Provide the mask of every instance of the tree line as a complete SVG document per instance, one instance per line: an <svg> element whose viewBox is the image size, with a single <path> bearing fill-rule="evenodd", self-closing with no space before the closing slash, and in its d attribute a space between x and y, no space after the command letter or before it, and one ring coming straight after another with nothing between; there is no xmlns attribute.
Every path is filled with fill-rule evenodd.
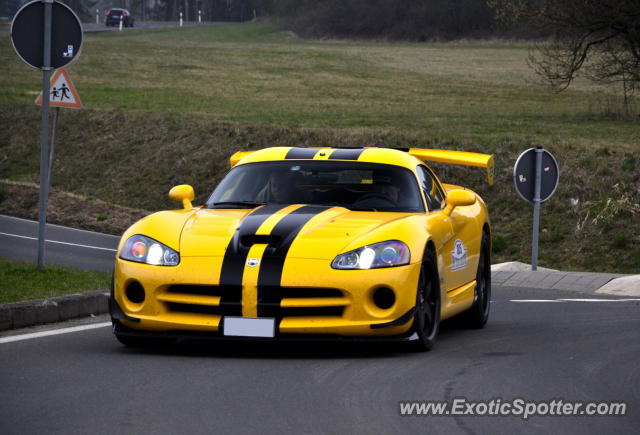
<svg viewBox="0 0 640 435"><path fill-rule="evenodd" d="M311 0L271 0L265 2L267 11L283 26L305 37L370 38L379 38L421 41L439 39L455 39L471 37L488 37L500 30L495 25L495 13L485 0Z"/></svg>
<svg viewBox="0 0 640 435"><path fill-rule="evenodd" d="M224 21L241 22L250 20L254 18L254 10L262 16L267 15L262 0L58 0L69 5L78 15L82 21L92 21L96 8L105 11L110 7L127 8L138 21L177 21L181 12L184 21L197 21L199 11L203 21ZM1 1L16 1L14 0L0 0Z"/></svg>

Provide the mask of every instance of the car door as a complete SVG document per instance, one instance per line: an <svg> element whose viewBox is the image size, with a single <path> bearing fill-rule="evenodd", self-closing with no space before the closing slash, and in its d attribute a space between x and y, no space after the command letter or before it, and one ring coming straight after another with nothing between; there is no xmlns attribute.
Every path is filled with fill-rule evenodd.
<svg viewBox="0 0 640 435"><path fill-rule="evenodd" d="M468 239L470 230L468 214L463 207L456 208L449 217L443 213L446 206L446 194L438 179L428 167L421 165L416 169L429 211L427 223L429 232L432 236L438 250L438 262L441 285L447 292L455 289L475 279L475 275L469 272L473 269L469 261Z"/></svg>

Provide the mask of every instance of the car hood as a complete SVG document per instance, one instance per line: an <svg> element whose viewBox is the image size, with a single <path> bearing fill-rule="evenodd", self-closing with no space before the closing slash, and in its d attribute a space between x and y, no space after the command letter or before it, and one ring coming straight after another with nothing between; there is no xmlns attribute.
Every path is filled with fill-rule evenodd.
<svg viewBox="0 0 640 435"><path fill-rule="evenodd" d="M337 254L361 247L371 243L398 238L393 228L415 215L410 213L353 211L340 207L304 206L284 206L268 205L252 210L201 209L194 212L184 225L180 241L180 255L184 257L205 256L224 256L228 249L235 251L248 248L254 244L267 244L290 258L333 259Z"/></svg>

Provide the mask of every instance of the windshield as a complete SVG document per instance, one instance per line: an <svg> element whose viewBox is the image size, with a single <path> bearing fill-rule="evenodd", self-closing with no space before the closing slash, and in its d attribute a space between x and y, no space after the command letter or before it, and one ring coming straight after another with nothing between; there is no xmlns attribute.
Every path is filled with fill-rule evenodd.
<svg viewBox="0 0 640 435"><path fill-rule="evenodd" d="M415 175L409 170L398 166L368 163L319 161L278 161L254 163L237 166L230 171L215 189L207 202L208 208L232 208L255 207L262 204L307 204L345 207L352 210L363 210L405 212L424 212L424 207Z"/></svg>

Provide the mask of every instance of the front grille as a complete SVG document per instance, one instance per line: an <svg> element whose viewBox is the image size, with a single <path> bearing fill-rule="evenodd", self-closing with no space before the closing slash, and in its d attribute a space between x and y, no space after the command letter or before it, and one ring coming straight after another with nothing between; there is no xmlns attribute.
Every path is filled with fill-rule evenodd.
<svg viewBox="0 0 640 435"><path fill-rule="evenodd" d="M206 314L213 315L239 316L242 314L241 303L242 288L239 286L217 286L195 285L173 285L168 288L165 295L158 298L164 300L169 311L173 312ZM205 298L197 298L201 296Z"/></svg>
<svg viewBox="0 0 640 435"><path fill-rule="evenodd" d="M261 316L266 317L274 317L279 319L285 317L341 317L345 308L344 306L336 307L308 307L302 308L267 306L263 306L263 308Z"/></svg>
<svg viewBox="0 0 640 435"><path fill-rule="evenodd" d="M171 302L166 304L170 312L191 313L211 315L224 315L223 311L224 311L223 307L217 306L213 306L193 304L171 303Z"/></svg>
<svg viewBox="0 0 640 435"><path fill-rule="evenodd" d="M259 316L280 318L287 317L339 317L343 314L345 307L349 304L348 300L339 289L325 288L273 287L264 287L259 289L258 312Z"/></svg>
<svg viewBox="0 0 640 435"><path fill-rule="evenodd" d="M329 288L316 288L282 287L260 287L258 297L258 316L282 319L284 317L341 317L349 301L340 290ZM182 313L228 316L242 316L242 288L238 286L175 285L169 287L165 293L158 295L158 300L164 303L169 312Z"/></svg>

